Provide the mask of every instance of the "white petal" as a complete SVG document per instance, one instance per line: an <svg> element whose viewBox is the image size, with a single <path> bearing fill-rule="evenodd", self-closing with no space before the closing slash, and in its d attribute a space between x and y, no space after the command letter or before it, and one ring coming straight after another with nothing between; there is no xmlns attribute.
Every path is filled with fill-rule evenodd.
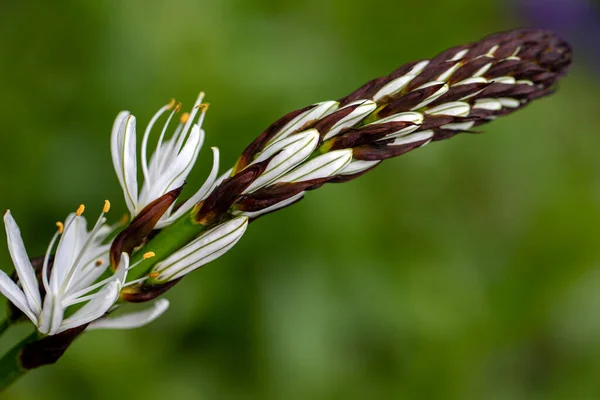
<svg viewBox="0 0 600 400"><path fill-rule="evenodd" d="M509 108L518 108L521 104L522 103L518 100L513 98L498 98L498 101L501 103L502 107Z"/></svg>
<svg viewBox="0 0 600 400"><path fill-rule="evenodd" d="M60 298L55 296L51 293L46 293L42 310L42 312L39 318L39 331L44 334L52 335L57 333L64 316L64 309L61 304Z"/></svg>
<svg viewBox="0 0 600 400"><path fill-rule="evenodd" d="M479 83L486 83L489 81L485 78L481 77L477 77L475 78L471 77L459 82L455 83L454 86L464 85L468 84Z"/></svg>
<svg viewBox="0 0 600 400"><path fill-rule="evenodd" d="M146 325L152 322L161 316L169 307L169 301L165 299L159 299L153 303L151 308L141 311L123 314L115 317L108 317L102 318L93 322L89 325L88 330L99 329L135 329Z"/></svg>
<svg viewBox="0 0 600 400"><path fill-rule="evenodd" d="M472 121L470 122L450 123L451 124L442 125L441 128L459 131L467 131L473 127L475 123L476 122Z"/></svg>
<svg viewBox="0 0 600 400"><path fill-rule="evenodd" d="M0 291L9 301L26 315L33 323L37 325L37 317L35 313L30 309L25 296L17 284L13 282L10 278L4 271L0 270Z"/></svg>
<svg viewBox="0 0 600 400"><path fill-rule="evenodd" d="M280 182L294 182L305 181L333 176L348 165L352 159L352 149L345 149L343 150L338 150L326 153L311 160L278 180Z"/></svg>
<svg viewBox="0 0 600 400"><path fill-rule="evenodd" d="M119 162L115 167L121 168L116 174L121 177L120 182L125 196L125 200L129 210L134 215L137 211L138 194L137 171L136 136L136 118L130 114L125 121L124 129L119 130L119 134L117 138L117 147Z"/></svg>
<svg viewBox="0 0 600 400"><path fill-rule="evenodd" d="M416 106L411 109L413 110L417 110L429 104L437 99L449 91L449 84L445 84L439 88L435 93L420 103ZM434 81L423 85L417 89L425 88L443 83L443 82Z"/></svg>
<svg viewBox="0 0 600 400"><path fill-rule="evenodd" d="M361 101L352 103L345 107L344 108L356 105L356 103L361 104L349 114L334 125L325 136L324 140L330 139L340 133L342 129L350 127L354 125L366 117L370 114L377 108L377 104L375 102L368 100L361 100Z"/></svg>
<svg viewBox="0 0 600 400"><path fill-rule="evenodd" d="M250 193L267 185L273 182L278 178L297 166L305 160L312 154L319 142L319 134L316 130L312 129L305 132L291 136L288 140L298 136L301 140L296 140L281 150L269 163L266 169L243 193Z"/></svg>
<svg viewBox="0 0 600 400"><path fill-rule="evenodd" d="M465 117L469 115L470 111L470 104L463 102L448 102L432 108L425 111L426 114L433 115L441 115L458 116Z"/></svg>
<svg viewBox="0 0 600 400"><path fill-rule="evenodd" d="M373 125L391 122L411 122L416 125L422 125L424 118L422 113L416 112L405 112L392 115L388 117L383 118L374 122L368 125Z"/></svg>
<svg viewBox="0 0 600 400"><path fill-rule="evenodd" d="M275 204L271 206L258 211L252 212L238 212L239 215L243 215L249 218L256 218L261 215L283 208L296 202L303 198L305 192L301 192L287 199Z"/></svg>
<svg viewBox="0 0 600 400"><path fill-rule="evenodd" d="M118 299L119 289L120 285L116 280L109 283L98 292L97 292L95 297L78 310L70 317L65 319L60 326L56 333L59 333L69 329L89 323L103 316Z"/></svg>
<svg viewBox="0 0 600 400"><path fill-rule="evenodd" d="M406 136L398 138L393 142L388 145L402 145L416 142L431 139L434 134L434 130L423 131L419 132Z"/></svg>
<svg viewBox="0 0 600 400"><path fill-rule="evenodd" d="M157 281L164 282L176 279L204 265L226 253L230 248L234 246L244 233L248 224L248 218L244 216L240 216L224 223L208 231L163 261L155 265L152 271L160 273Z"/></svg>
<svg viewBox="0 0 600 400"><path fill-rule="evenodd" d="M205 133L195 124L191 131L188 139L185 143L181 151L172 159L168 161L168 165L166 169L160 172L160 176L157 181L151 183L151 189L145 195L141 196L141 202L146 205L170 191L183 185L186 179L194 165L204 141Z"/></svg>
<svg viewBox="0 0 600 400"><path fill-rule="evenodd" d="M7 242L10 255L14 265L28 303L29 307L35 315L39 315L41 308L41 298L38 283L35 272L29 260L21 235L19 227L9 211L4 214L4 220L7 237Z"/></svg>
<svg viewBox="0 0 600 400"><path fill-rule="evenodd" d="M383 86L373 97L373 101L377 101L386 96L392 95L398 92L403 89L419 74L426 68L429 63L430 62L426 60L418 63L406 74L397 78Z"/></svg>
<svg viewBox="0 0 600 400"><path fill-rule="evenodd" d="M126 122L130 114L128 111L121 111L117 116L115 120L112 128L111 139L111 154L114 168L120 183L124 182L124 181L121 152L120 150Z"/></svg>
<svg viewBox="0 0 600 400"><path fill-rule="evenodd" d="M475 105L472 107L475 109L482 109L492 111L497 111L502 109L502 105L501 102L495 99L491 98L488 98L484 99L480 99L476 100Z"/></svg>
<svg viewBox="0 0 600 400"><path fill-rule="evenodd" d="M57 247L52 269L50 276L50 289L56 296L60 289L64 284L74 266L74 263L87 237L87 222L85 217L72 214L67 217L64 226L64 230L62 234Z"/></svg>
<svg viewBox="0 0 600 400"><path fill-rule="evenodd" d="M380 160L367 161L361 160L357 160L353 159L340 173L340 175L352 175L364 171L373 167L381 162Z"/></svg>
<svg viewBox="0 0 600 400"><path fill-rule="evenodd" d="M308 122L324 117L337 109L339 105L339 103L335 101L326 101L324 102L318 103L312 108L302 114L298 115L287 124L276 134L273 137L269 142L269 144L273 143L288 136L304 126Z"/></svg>
<svg viewBox="0 0 600 400"><path fill-rule="evenodd" d="M213 165L209 176L200 189L177 209L177 211L167 218L158 222L156 226L156 230L162 228L170 224L182 216L187 212L191 210L193 206L204 199L211 191L216 181L219 167L220 154L218 148L212 146L213 156Z"/></svg>

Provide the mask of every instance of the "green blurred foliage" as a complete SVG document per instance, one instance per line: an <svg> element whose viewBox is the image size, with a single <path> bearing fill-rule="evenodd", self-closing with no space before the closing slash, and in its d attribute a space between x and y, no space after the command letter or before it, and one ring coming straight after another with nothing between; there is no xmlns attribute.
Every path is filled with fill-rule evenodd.
<svg viewBox="0 0 600 400"><path fill-rule="evenodd" d="M598 371L600 367L600 122L598 77L585 69L585 49L577 54L577 64L556 95L535 103L523 111L485 127L483 136L462 135L389 161L362 178L343 185L330 185L309 194L303 202L253 223L243 240L227 255L190 276L166 295L173 303L168 313L150 326L134 331L98 331L83 335L55 366L33 371L1 397L13 399L426 399L599 399ZM258 133L282 114L313 102L341 97L364 82L409 61L430 57L447 47L522 24L503 1L420 2L376 0L242 1L14 1L0 1L0 180L0 207L12 208L31 254L42 254L54 228L53 223L84 202L92 219L106 198L112 199L114 220L126 211L108 152L111 121L122 108L136 113L140 125L173 96L190 105L198 91L204 90L211 105L206 121L207 144L187 190L200 183L210 167L210 144L222 148L223 171ZM22 325L0 340L0 350L6 349L30 328ZM7 251L0 256L3 270L12 270Z"/></svg>

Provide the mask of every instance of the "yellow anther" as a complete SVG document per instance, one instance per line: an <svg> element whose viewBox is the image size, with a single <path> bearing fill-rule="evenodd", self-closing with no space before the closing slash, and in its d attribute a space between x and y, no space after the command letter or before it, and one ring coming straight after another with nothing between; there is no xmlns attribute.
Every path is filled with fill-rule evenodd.
<svg viewBox="0 0 600 400"><path fill-rule="evenodd" d="M180 118L180 123L186 123L188 120L190 116L190 114L186 112L182 114Z"/></svg>
<svg viewBox="0 0 600 400"><path fill-rule="evenodd" d="M200 109L201 112L204 113L206 112L210 105L210 103L202 103L198 105L197 108Z"/></svg>
<svg viewBox="0 0 600 400"><path fill-rule="evenodd" d="M62 234L64 231L64 224L61 222L56 222L56 225L58 229L59 234Z"/></svg>
<svg viewBox="0 0 600 400"><path fill-rule="evenodd" d="M156 254L154 252L150 251L151 252L147 252L143 255L143 259L145 260L156 256Z"/></svg>
<svg viewBox="0 0 600 400"><path fill-rule="evenodd" d="M81 204L77 210L76 213L77 216L80 216L84 213L85 209L85 205L83 204Z"/></svg>
<svg viewBox="0 0 600 400"><path fill-rule="evenodd" d="M174 112L179 112L181 108L182 105L181 102L177 102L177 103L174 109Z"/></svg>
<svg viewBox="0 0 600 400"><path fill-rule="evenodd" d="M157 272L156 272L152 272L148 274L148 277L152 279L158 278L157 277L161 274Z"/></svg>
<svg viewBox="0 0 600 400"><path fill-rule="evenodd" d="M108 213L110 209L111 205L110 201L109 200L105 200L103 210L104 213Z"/></svg>
<svg viewBox="0 0 600 400"><path fill-rule="evenodd" d="M102 266L104 263L105 262L101 259L99 259L95 262L95 266L98 267Z"/></svg>
<svg viewBox="0 0 600 400"><path fill-rule="evenodd" d="M176 101L174 98L172 98L169 103L167 109L167 110L171 110L175 105Z"/></svg>

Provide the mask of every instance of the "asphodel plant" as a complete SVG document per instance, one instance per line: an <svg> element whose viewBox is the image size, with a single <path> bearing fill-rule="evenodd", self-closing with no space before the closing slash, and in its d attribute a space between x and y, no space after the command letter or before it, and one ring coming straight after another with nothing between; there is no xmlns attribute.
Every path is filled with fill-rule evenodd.
<svg viewBox="0 0 600 400"><path fill-rule="evenodd" d="M139 327L154 320L168 308L168 301L159 297L178 283L184 276L221 256L232 248L246 232L249 223L264 215L291 205L303 198L306 193L328 183L342 183L356 178L381 164L385 160L461 133L479 133L481 125L521 109L535 99L551 94L571 63L572 53L568 44L547 30L524 29L491 35L477 42L448 49L431 59L411 62L382 77L371 80L352 93L336 101L324 101L288 113L270 126L248 145L232 168L219 175L219 151L213 147L213 166L208 178L189 199L179 199L183 186L198 157L205 135L201 125L208 108L201 94L189 113L181 113L173 130L170 124L182 106L174 100L160 108L144 130L141 141L138 173L138 149L135 117L126 111L118 115L112 129L111 146L114 167L130 214L130 222L105 223L111 204L106 200L97 222L88 230L82 205L59 224L45 255L32 259L26 251L17 225L9 210L4 215L9 250L16 272L11 276L0 271L0 290L10 302L8 317L0 326L0 333L19 321L31 321L37 329L0 359L0 388L4 388L32 369L56 362L75 338L87 330L103 328L126 329ZM130 303L153 302L146 310L123 314L121 310ZM156 145L150 145L150 137L162 117L162 128L156 130Z"/></svg>

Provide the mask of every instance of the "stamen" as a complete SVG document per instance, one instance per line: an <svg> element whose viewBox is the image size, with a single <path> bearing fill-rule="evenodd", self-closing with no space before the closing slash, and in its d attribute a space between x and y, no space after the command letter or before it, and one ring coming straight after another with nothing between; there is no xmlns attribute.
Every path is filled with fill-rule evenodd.
<svg viewBox="0 0 600 400"><path fill-rule="evenodd" d="M61 234L64 232L64 225L63 223L59 221L60 222L56 222L56 225L58 229L58 233Z"/></svg>
<svg viewBox="0 0 600 400"><path fill-rule="evenodd" d="M146 260L154 257L157 255L154 252L150 251L151 252L147 252L142 256L143 260Z"/></svg>
<svg viewBox="0 0 600 400"><path fill-rule="evenodd" d="M171 110L175 105L176 101L174 98L172 98L169 103L167 107L167 110Z"/></svg>
<svg viewBox="0 0 600 400"><path fill-rule="evenodd" d="M98 267L102 266L104 264L104 260L100 259L99 259L95 262L95 266Z"/></svg>
<svg viewBox="0 0 600 400"><path fill-rule="evenodd" d="M103 213L108 213L110 209L111 205L110 201L109 200L105 200L103 209Z"/></svg>
<svg viewBox="0 0 600 400"><path fill-rule="evenodd" d="M178 102L174 109L174 112L179 112L181 109L182 103L180 102Z"/></svg>
<svg viewBox="0 0 600 400"><path fill-rule="evenodd" d="M154 279L160 276L160 273L158 272L152 272L148 274L148 276L149 278Z"/></svg>
<svg viewBox="0 0 600 400"><path fill-rule="evenodd" d="M190 114L186 112L182 114L180 118L180 123L184 124L185 123L187 122L190 116Z"/></svg>
<svg viewBox="0 0 600 400"><path fill-rule="evenodd" d="M197 108L201 110L201 112L206 112L210 105L210 103L202 103L198 105Z"/></svg>
<svg viewBox="0 0 600 400"><path fill-rule="evenodd" d="M76 213L77 216L80 216L84 213L85 209L85 205L83 204L81 204L77 210Z"/></svg>

